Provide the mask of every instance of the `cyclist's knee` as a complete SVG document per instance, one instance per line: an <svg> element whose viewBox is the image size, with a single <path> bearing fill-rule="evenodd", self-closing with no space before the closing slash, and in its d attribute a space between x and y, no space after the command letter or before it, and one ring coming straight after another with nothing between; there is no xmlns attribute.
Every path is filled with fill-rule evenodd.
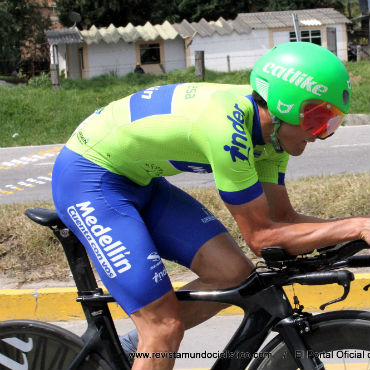
<svg viewBox="0 0 370 370"><path fill-rule="evenodd" d="M200 275L200 281L204 283L204 284L208 284L216 288L221 289L229 288L237 286L241 284L246 280L253 268L253 264L244 264L239 268L235 266L231 267L230 271L219 271L217 275L211 271L207 271Z"/></svg>
<svg viewBox="0 0 370 370"><path fill-rule="evenodd" d="M183 338L185 329L183 323L181 319L171 319L166 321L166 323L160 327L160 340L165 344L167 348L176 347L171 349L176 352Z"/></svg>
<svg viewBox="0 0 370 370"><path fill-rule="evenodd" d="M243 283L250 274L254 267L253 263L249 260L237 245L230 235L226 234L222 234L209 241L200 248L193 261L191 268L199 276L201 283L208 284L216 288L228 288Z"/></svg>
<svg viewBox="0 0 370 370"><path fill-rule="evenodd" d="M176 352L184 335L184 324L180 318L167 318L153 324L146 326L145 330L139 331L139 346L145 348L149 348L153 349L158 352L165 351Z"/></svg>
<svg viewBox="0 0 370 370"><path fill-rule="evenodd" d="M177 351L179 345L184 335L184 325L180 317L179 310L179 304L173 290L162 297L136 312L131 316L138 330L139 336L139 347L146 352L148 350L157 351L166 350Z"/></svg>

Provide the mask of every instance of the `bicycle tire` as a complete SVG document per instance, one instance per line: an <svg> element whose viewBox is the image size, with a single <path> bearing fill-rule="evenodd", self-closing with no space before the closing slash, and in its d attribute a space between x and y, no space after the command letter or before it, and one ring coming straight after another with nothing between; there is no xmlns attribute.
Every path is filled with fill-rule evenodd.
<svg viewBox="0 0 370 370"><path fill-rule="evenodd" d="M38 321L28 320L13 320L9 321L0 322L0 370L66 370L83 346L83 342L81 338L74 334L60 327L51 324ZM111 370L111 368L98 354L93 354L88 356L80 366L79 370Z"/></svg>
<svg viewBox="0 0 370 370"><path fill-rule="evenodd" d="M335 311L329 313L318 315L310 319L311 323L311 331L304 335L305 340L311 350L315 351L321 361L325 364L331 364L336 363L336 369L347 369L347 364L356 362L370 364L370 313L363 311ZM280 335L278 335L269 342L260 352L260 358L255 358L248 368L250 370L276 370L280 369L289 370L297 370L297 365ZM369 369L368 365L359 369ZM348 356L357 356L361 357L348 358Z"/></svg>

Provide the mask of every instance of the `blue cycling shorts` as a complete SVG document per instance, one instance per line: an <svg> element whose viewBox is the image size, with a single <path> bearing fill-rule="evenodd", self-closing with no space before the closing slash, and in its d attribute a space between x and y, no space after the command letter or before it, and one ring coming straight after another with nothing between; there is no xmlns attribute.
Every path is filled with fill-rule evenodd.
<svg viewBox="0 0 370 370"><path fill-rule="evenodd" d="M187 267L191 265L193 258L201 246L216 235L227 231L223 225L201 204L189 195L162 178L154 178L148 186L140 186L125 177L112 173L64 147L57 158L53 171L52 184L54 204L61 219L74 233L84 245L105 286L116 300L129 315L161 297L172 289L162 258L174 261Z"/></svg>

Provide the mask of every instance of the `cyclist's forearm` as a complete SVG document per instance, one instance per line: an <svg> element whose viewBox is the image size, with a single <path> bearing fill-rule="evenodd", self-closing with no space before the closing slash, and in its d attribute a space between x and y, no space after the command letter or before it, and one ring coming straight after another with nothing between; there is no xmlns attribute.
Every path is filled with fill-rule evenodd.
<svg viewBox="0 0 370 370"><path fill-rule="evenodd" d="M320 218L312 216L302 214L295 212L292 214L286 217L286 219L282 220L276 220L274 221L278 221L295 224L296 223L318 223L329 222L330 220Z"/></svg>
<svg viewBox="0 0 370 370"><path fill-rule="evenodd" d="M298 254L312 251L314 249L338 243L356 239L364 238L363 231L366 227L366 223L370 223L368 218L354 218L318 223L272 223L268 228L256 231L252 235L245 235L246 240L256 254L260 255L262 248L270 246L280 246L286 249L289 254Z"/></svg>
<svg viewBox="0 0 370 370"><path fill-rule="evenodd" d="M280 220L281 222L294 223L315 223L334 222L340 220L350 219L354 217L348 217L332 219L327 219L311 216L298 213L295 213L295 214L289 217L288 217L284 220Z"/></svg>

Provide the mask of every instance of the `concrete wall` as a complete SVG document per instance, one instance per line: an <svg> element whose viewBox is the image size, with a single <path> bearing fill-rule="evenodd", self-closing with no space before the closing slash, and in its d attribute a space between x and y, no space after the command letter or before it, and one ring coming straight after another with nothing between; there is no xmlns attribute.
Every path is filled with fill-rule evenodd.
<svg viewBox="0 0 370 370"><path fill-rule="evenodd" d="M121 40L117 44L113 43L109 44L102 42L95 44L86 45L86 53L84 53L84 64L85 68L82 72L83 77L92 77L105 74L113 73L119 76L124 75L133 71L135 67L137 59L137 51L134 43L129 44ZM164 61L163 65L166 73L176 69L182 69L186 68L185 61L185 53L184 42L182 38L177 38L173 40L162 41L163 49L161 53L161 57ZM69 57L71 70L69 77L75 78L80 77L78 68L79 58L78 49L70 45ZM148 66L147 72L153 72ZM162 72L159 68L158 73Z"/></svg>
<svg viewBox="0 0 370 370"><path fill-rule="evenodd" d="M66 45L64 44L60 44L62 45L58 45L58 53L59 71L61 74L64 69L64 75L66 76L67 69L66 56Z"/></svg>
<svg viewBox="0 0 370 370"><path fill-rule="evenodd" d="M278 31L274 31L272 32L273 44L272 46L278 45L284 43L289 42L289 32L293 30L284 30L280 31L280 30Z"/></svg>
<svg viewBox="0 0 370 370"><path fill-rule="evenodd" d="M119 76L121 76L134 71L136 63L135 44L129 44L121 40L119 42L107 44L104 41L97 44L91 44L87 46L88 61L87 74L88 77L92 77L105 74L113 73Z"/></svg>
<svg viewBox="0 0 370 370"><path fill-rule="evenodd" d="M228 71L227 55L230 56L230 70L251 69L262 54L270 48L269 34L268 30L254 30L248 34L239 34L235 32L228 35L220 35L215 33L210 37L202 37L196 34L189 46L190 50L191 64L194 65L194 56L196 50L205 50L205 68L217 71Z"/></svg>
<svg viewBox="0 0 370 370"><path fill-rule="evenodd" d="M163 65L166 72L169 72L177 69L181 70L186 68L186 62L184 41L182 38L178 37L173 40L165 40L163 45L164 49L164 61Z"/></svg>
<svg viewBox="0 0 370 370"><path fill-rule="evenodd" d="M334 25L329 27L334 27L336 28L337 46L337 57L343 61L347 61L348 59L348 43L346 25L344 24L337 24L339 25Z"/></svg>
<svg viewBox="0 0 370 370"><path fill-rule="evenodd" d="M78 49L82 46L78 44L69 44L71 45L67 45L67 53L66 51L67 59L67 77L70 78L80 78L81 76L81 68Z"/></svg>

